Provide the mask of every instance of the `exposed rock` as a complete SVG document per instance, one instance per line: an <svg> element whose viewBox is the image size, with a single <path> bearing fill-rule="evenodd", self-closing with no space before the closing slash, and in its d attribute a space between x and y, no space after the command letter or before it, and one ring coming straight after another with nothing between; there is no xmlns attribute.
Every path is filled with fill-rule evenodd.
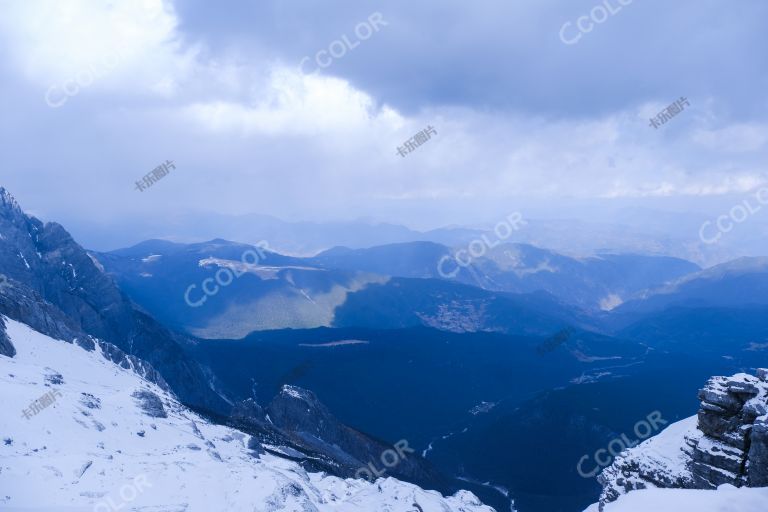
<svg viewBox="0 0 768 512"><path fill-rule="evenodd" d="M81 393L80 403L84 406L90 409L101 409L101 400L92 394L88 393Z"/></svg>
<svg viewBox="0 0 768 512"><path fill-rule="evenodd" d="M212 389L211 380L202 369L186 352L185 347L195 343L191 339L168 330L130 302L92 257L57 223L44 223L34 217L26 215L8 192L0 186L0 267L6 277L0 295L0 312L54 338L76 343L91 351L98 345L107 358L125 367L143 372L150 378L153 373L163 376L158 380L152 377L153 382L167 382L183 402L216 412L228 412L230 405ZM0 350L7 351L0 338Z"/></svg>
<svg viewBox="0 0 768 512"><path fill-rule="evenodd" d="M705 388L700 391L699 396L702 401L702 406L698 414L698 427L704 435L697 441L690 443L690 452L696 483L699 488L715 488L719 485L730 484L738 487L743 485L754 486L756 481L764 481L768 472L768 465L750 460L752 452L759 459L762 450L768 449L765 438L754 434L755 422L766 413L768 402L768 386L759 378L744 374L738 374L730 378L716 377L709 380Z"/></svg>
<svg viewBox="0 0 768 512"><path fill-rule="evenodd" d="M233 420L243 424L260 427L264 427L269 424L266 413L263 409L252 397L236 404L233 408L231 415Z"/></svg>
<svg viewBox="0 0 768 512"><path fill-rule="evenodd" d="M684 422L672 426L666 431L638 446L622 453L598 478L604 489L600 501L600 510L608 503L629 491L652 487L699 489L714 489L724 484L753 487L768 486L768 370L758 369L756 377L746 374L738 374L731 377L712 377L698 394L701 404L695 423L687 430L681 426Z"/></svg>
<svg viewBox="0 0 768 512"><path fill-rule="evenodd" d="M768 486L768 418L764 416L753 424L751 436L751 444L748 456L748 460L749 464L747 472L747 480L749 485L755 487Z"/></svg>
<svg viewBox="0 0 768 512"><path fill-rule="evenodd" d="M15 348L8 337L6 332L6 328L2 316L0 316L0 355L13 358L16 354Z"/></svg>
<svg viewBox="0 0 768 512"><path fill-rule="evenodd" d="M137 400L144 413L153 418L166 418L167 416L163 403L159 396L149 391L143 390L135 391L132 396Z"/></svg>
<svg viewBox="0 0 768 512"><path fill-rule="evenodd" d="M407 446L407 441L401 441L393 446L377 440L342 423L322 404L313 392L294 386L285 385L267 408L268 416L274 425L287 435L298 446L325 454L342 465L335 472L344 477L363 477L374 480L380 476L391 476L429 487L453 491L442 476L424 459Z"/></svg>
<svg viewBox="0 0 768 512"><path fill-rule="evenodd" d="M64 383L63 377L60 373L47 369L50 372L46 374L44 378L46 383L50 385L60 385Z"/></svg>

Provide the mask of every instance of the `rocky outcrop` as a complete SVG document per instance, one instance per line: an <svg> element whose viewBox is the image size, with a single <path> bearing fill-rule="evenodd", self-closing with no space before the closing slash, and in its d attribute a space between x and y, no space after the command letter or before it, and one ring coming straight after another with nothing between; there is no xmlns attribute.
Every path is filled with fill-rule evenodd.
<svg viewBox="0 0 768 512"><path fill-rule="evenodd" d="M660 434L636 447L624 451L597 477L603 488L600 500L600 511L608 503L633 490L652 488L716 489L719 485L728 484L737 487L760 487L768 485L768 369L759 369L756 376L741 373L730 377L712 377L698 395L701 405L697 416L674 424Z"/></svg>
<svg viewBox="0 0 768 512"><path fill-rule="evenodd" d="M34 217L26 215L8 192L0 186L0 269L6 278L0 294L0 313L25 323L57 339L93 345L96 338L110 344L103 346L104 353L124 367L151 366L163 377L156 382L167 382L183 402L201 409L223 413L229 413L230 404L212 389L211 378L187 353L186 347L191 346L195 341L167 329L131 303L99 265L69 234L60 224L44 223Z"/></svg>
<svg viewBox="0 0 768 512"><path fill-rule="evenodd" d="M166 412L161 398L156 394L150 391L144 390L138 390L131 395L136 399L140 407L147 416L154 418L167 418L168 416Z"/></svg>
<svg viewBox="0 0 768 512"><path fill-rule="evenodd" d="M8 357L14 357L16 353L15 347L13 345L6 333L6 329L4 321L2 317L0 317L0 355Z"/></svg>
<svg viewBox="0 0 768 512"><path fill-rule="evenodd" d="M765 434L768 423L768 370L760 369L757 378L746 374L738 374L732 377L713 377L699 393L701 405L698 415L698 428L703 435L688 437L686 451L691 456L691 468L696 488L715 488L723 483L737 486L763 486L768 480L768 460L764 457L768 451L768 439Z"/></svg>
<svg viewBox="0 0 768 512"><path fill-rule="evenodd" d="M68 317L58 308L47 301L35 291L20 282L14 280L7 282L0 295L0 314L6 315L10 318L20 321L38 331L56 339L75 344L88 351L98 350L104 358L122 367L133 371L147 380L170 392L171 390L168 384L158 371L149 363L133 355L127 354L115 345L96 338L80 329L74 321ZM11 357L9 349L14 349L0 327L0 352ZM0 315L0 326L3 321ZM2 342L5 336L6 343Z"/></svg>
<svg viewBox="0 0 768 512"><path fill-rule="evenodd" d="M265 410L251 398L239 403L233 409L229 424L253 435L259 440L265 451L288 457L315 471L322 471L345 478L364 478L372 481L380 478L393 477L405 480L421 486L446 492L456 492L456 488L436 471L429 463L409 447L406 440L399 441L393 445L373 438L344 424L336 418L314 393L296 386L285 385Z"/></svg>

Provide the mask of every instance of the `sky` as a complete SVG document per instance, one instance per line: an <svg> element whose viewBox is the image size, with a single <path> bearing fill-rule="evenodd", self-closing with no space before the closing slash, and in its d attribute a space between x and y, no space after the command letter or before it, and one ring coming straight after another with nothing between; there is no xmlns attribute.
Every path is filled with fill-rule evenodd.
<svg viewBox="0 0 768 512"><path fill-rule="evenodd" d="M140 219L162 220L177 213L266 214L289 220L371 219L401 223L421 229L454 224L469 225L523 209L535 216L604 219L606 212L699 211L714 215L768 181L768 59L767 3L763 1L664 0L440 0L371 2L360 0L163 1L159 0L0 0L0 181L28 211L43 218L82 225ZM169 174L142 192L135 183L167 161L174 162ZM655 128L650 120L679 99L683 111ZM431 139L402 156L397 149L430 126Z"/></svg>

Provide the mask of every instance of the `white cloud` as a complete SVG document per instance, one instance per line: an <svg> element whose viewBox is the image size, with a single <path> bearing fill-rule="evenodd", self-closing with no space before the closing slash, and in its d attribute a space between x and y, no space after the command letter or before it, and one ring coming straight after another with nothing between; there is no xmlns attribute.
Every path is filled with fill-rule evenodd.
<svg viewBox="0 0 768 512"><path fill-rule="evenodd" d="M41 88L41 99L47 88L119 50L122 61L93 87L101 91L84 116L77 101L44 116L71 116L72 134L55 132L58 149L32 171L46 183L63 168L82 183L103 180L101 189L128 190L142 169L169 155L184 162L187 179L176 184L182 191L168 201L188 202L191 209L204 202L212 208L271 211L276 208L327 210L344 209L354 200L361 215L375 200L419 200L502 201L509 197L542 198L606 198L710 196L746 191L766 181L768 175L763 168L768 130L761 124L723 125L715 98L700 99L660 130L649 128L647 119L666 104L661 100L586 118L545 118L528 114L460 107L435 107L404 115L342 77L303 73L278 61L253 61L246 46L229 46L225 57L211 54L202 42L187 43L173 7L158 0L117 2L26 0L10 3L0 20L0 35L23 80ZM46 133L46 119L23 116L7 157L21 166L29 159L21 149ZM439 134L405 159L396 155L397 146L430 124ZM129 155L109 167L112 174L95 176L82 161L111 159L117 154ZM108 207L134 208L134 196ZM268 179L271 187L244 187L242 183L261 183ZM85 142L98 138L105 144L84 147ZM145 194L143 207L150 208L154 199ZM209 194L212 182L220 188L214 197ZM161 96L144 102L146 94Z"/></svg>
<svg viewBox="0 0 768 512"><path fill-rule="evenodd" d="M63 82L92 71L100 72L92 87L170 93L180 76L187 74L194 63L195 48L183 52L177 30L178 21L172 7L161 0L106 1L94 0L25 0L21 2L5 2L0 23L0 36L6 43L17 66L29 80L43 86Z"/></svg>
<svg viewBox="0 0 768 512"><path fill-rule="evenodd" d="M182 122L192 120L207 129L276 135L315 134L323 132L380 129L391 132L401 127L405 120L388 106L379 107L369 95L352 87L346 80L314 74L308 75L273 62L258 63L245 66L234 58L222 61L206 57L200 45L185 47L178 31L178 20L172 5L160 0L137 0L118 2L91 0L71 0L64 2L45 0L26 0L11 4L0 20L0 36L7 41L17 65L27 79L45 87L58 86L50 98L64 99L63 87L70 80L88 81L87 86L128 95L148 93L171 96L185 90L178 112ZM245 90L251 100L243 100Z"/></svg>
<svg viewBox="0 0 768 512"><path fill-rule="evenodd" d="M695 131L692 136L692 140L697 143L708 148L728 152L741 153L757 151L764 148L768 142L768 125L760 123L740 123L716 129L700 129Z"/></svg>
<svg viewBox="0 0 768 512"><path fill-rule="evenodd" d="M372 97L354 88L346 81L338 78L304 74L285 68L274 70L266 83L255 88L252 105L229 101L217 101L196 103L184 108L185 114L202 126L217 131L233 131L246 134L259 133L274 135L319 134L329 131L340 131L367 130L380 128L389 133L402 127L405 121L397 112L387 106L377 107Z"/></svg>

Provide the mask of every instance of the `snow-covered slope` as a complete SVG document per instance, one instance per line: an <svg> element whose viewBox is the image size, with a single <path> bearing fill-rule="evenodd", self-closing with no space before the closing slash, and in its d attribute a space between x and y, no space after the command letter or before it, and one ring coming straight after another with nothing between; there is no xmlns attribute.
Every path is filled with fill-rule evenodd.
<svg viewBox="0 0 768 512"><path fill-rule="evenodd" d="M6 319L7 333L17 352L14 358L0 356L0 399L4 407L0 419L0 511L57 511L232 512L301 511L492 512L470 493L462 491L449 498L388 477L373 483L309 473L291 461L266 454L257 457L249 447L249 436L233 429L212 424L179 404L171 395L135 374L104 359L98 351L88 352L75 345L47 337L18 322ZM36 412L41 403L30 405L42 397L43 402L53 402Z"/></svg>
<svg viewBox="0 0 768 512"><path fill-rule="evenodd" d="M693 476L690 470L690 456L682 449L687 446L686 440L692 438L701 439L701 433L697 428L697 417L693 417L674 423L655 436L635 447L624 451L618 455L612 464L603 471L599 478L604 487L602 498L604 502L615 499L629 490L642 489L648 487L681 488L693 488Z"/></svg>
<svg viewBox="0 0 768 512"><path fill-rule="evenodd" d="M609 504L603 508L604 512L682 512L686 511L697 512L763 512L768 509L768 488L737 488L725 483L716 490L656 489L651 489L635 491L623 496L617 501ZM584 512L598 512L599 504L594 504Z"/></svg>

